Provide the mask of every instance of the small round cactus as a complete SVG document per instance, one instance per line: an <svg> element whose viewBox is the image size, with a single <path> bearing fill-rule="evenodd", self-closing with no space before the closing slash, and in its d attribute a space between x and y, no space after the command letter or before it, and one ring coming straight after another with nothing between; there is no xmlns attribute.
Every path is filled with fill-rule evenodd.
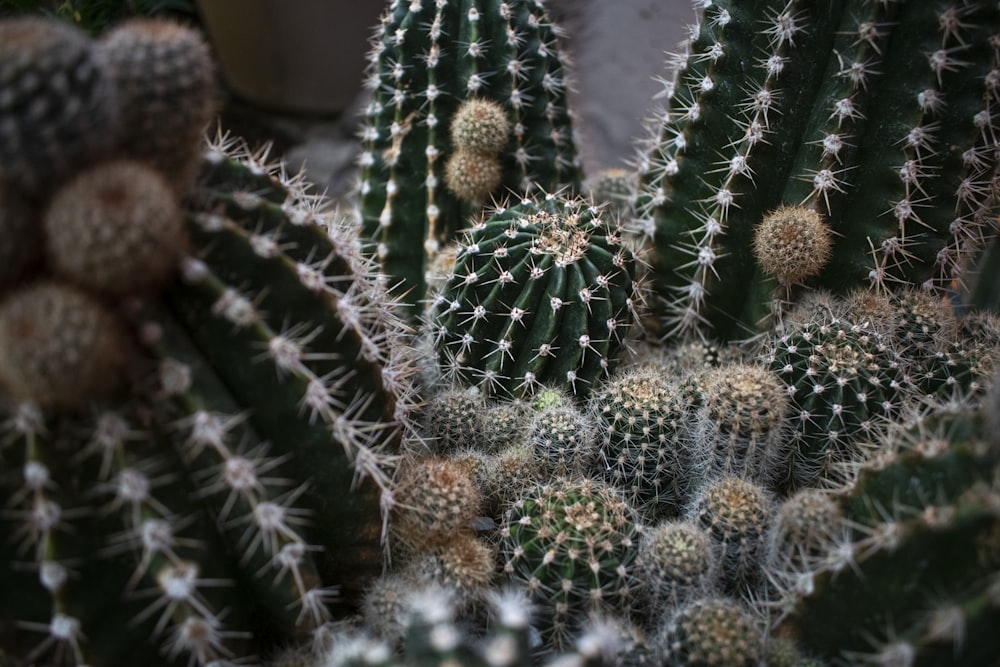
<svg viewBox="0 0 1000 667"><path fill-rule="evenodd" d="M452 142L456 149L496 155L503 149L510 135L510 123L504 110L497 102L484 98L475 97L464 100L456 110L451 122L450 133Z"/></svg>
<svg viewBox="0 0 1000 667"><path fill-rule="evenodd" d="M396 505L393 526L400 546L417 550L426 550L449 540L456 534L470 529L473 519L477 516L481 503L481 496L471 471L460 462L441 457L429 457L413 461L402 467L394 491Z"/></svg>
<svg viewBox="0 0 1000 667"><path fill-rule="evenodd" d="M484 203L500 184L502 179L502 169L499 159L494 155L477 151L459 150L450 155L445 167L445 184L454 196L460 200L477 203Z"/></svg>
<svg viewBox="0 0 1000 667"><path fill-rule="evenodd" d="M766 545L766 535L773 503L769 492L761 486L750 481L733 476L724 476L704 486L689 507L689 520L705 529L720 549L720 581L727 591L747 590L757 585L761 577Z"/></svg>
<svg viewBox="0 0 1000 667"><path fill-rule="evenodd" d="M537 486L513 505L507 513L501 529L501 550L505 573L526 588L536 606L535 624L545 641L557 649L565 648L570 638L590 611L625 610L632 606L635 593L634 561L636 556L639 530L630 509L610 487L591 481L561 481Z"/></svg>
<svg viewBox="0 0 1000 667"><path fill-rule="evenodd" d="M763 630L754 617L735 600L722 598L705 598L691 602L675 612L661 632L661 644L666 664L690 667L756 667L764 651Z"/></svg>
<svg viewBox="0 0 1000 667"><path fill-rule="evenodd" d="M480 432L484 425L482 416L486 409L486 400L476 388L466 389L447 389L434 393L421 410L419 418L424 440L433 451L443 454L447 454L469 446L480 438Z"/></svg>
<svg viewBox="0 0 1000 667"><path fill-rule="evenodd" d="M45 214L44 221L49 258L56 272L68 280L98 292L118 296L146 292L159 288L170 278L187 243L187 234L182 210L173 191L158 173L144 164L128 160L118 160L94 166L80 173L56 192Z"/></svg>
<svg viewBox="0 0 1000 667"><path fill-rule="evenodd" d="M599 388L590 401L591 410L598 420L600 433L599 454L605 477L612 485L624 491L628 500L640 510L654 516L676 516L704 477L707 465L705 454L690 442L687 424L689 407L680 387L655 367L645 366L621 371Z"/></svg>
<svg viewBox="0 0 1000 667"><path fill-rule="evenodd" d="M780 574L793 575L809 571L827 554L844 526L842 510L829 491L807 488L795 493L783 501L772 518L768 534L767 555L767 565L770 570Z"/></svg>
<svg viewBox="0 0 1000 667"><path fill-rule="evenodd" d="M535 414L526 438L526 444L531 447L542 468L551 476L565 477L583 473L590 465L595 456L598 437L597 425L592 415L571 403L553 405L543 409Z"/></svg>
<svg viewBox="0 0 1000 667"><path fill-rule="evenodd" d="M832 251L832 231L815 209L798 206L784 206L766 214L755 232L753 240L753 252L762 270L783 285L797 284L819 273L828 261Z"/></svg>
<svg viewBox="0 0 1000 667"><path fill-rule="evenodd" d="M860 453L858 449L863 439L875 439L888 420L898 414L909 394L909 383L901 367L901 359L876 331L832 317L820 320L802 322L793 326L775 342L766 357L770 367L787 386L791 405L791 455L786 462L780 486L792 489L814 485L821 481L837 483L849 474Z"/></svg>
<svg viewBox="0 0 1000 667"><path fill-rule="evenodd" d="M748 477L766 482L779 475L782 462L786 456L785 448L788 420L788 400L785 386L774 372L763 366L752 364L728 364L708 370L698 380L702 403L696 415L692 433L694 441L709 452L714 472Z"/></svg>
<svg viewBox="0 0 1000 667"><path fill-rule="evenodd" d="M95 50L92 40L80 30L62 21L38 17L17 17L0 21L0 88L4 93L0 98L0 176L33 193L41 192L81 164L100 156L108 150L118 131L118 105L114 81L106 72L104 60Z"/></svg>
<svg viewBox="0 0 1000 667"><path fill-rule="evenodd" d="M649 614L654 618L708 593L714 587L717 570L717 554L711 538L703 528L689 522L671 520L660 523L644 535L640 543L636 564L636 574L646 585L644 589L649 602Z"/></svg>
<svg viewBox="0 0 1000 667"><path fill-rule="evenodd" d="M430 550L416 556L404 569L419 585L434 585L453 590L460 599L456 602L473 602L476 596L484 594L496 573L495 554L492 548L472 534L460 533Z"/></svg>
<svg viewBox="0 0 1000 667"><path fill-rule="evenodd" d="M199 31L175 22L149 19L132 19L115 26L98 40L96 48L107 64L108 72L115 82L120 102L122 126L118 149L126 156L151 163L182 193L189 186L197 167L203 135L216 110L216 83L213 60L208 46Z"/></svg>
<svg viewBox="0 0 1000 667"><path fill-rule="evenodd" d="M0 305L0 387L16 399L33 401L41 405L70 410L79 408L115 389L121 380L126 356L126 340L120 324L112 313L99 301L72 286L53 282L44 282L27 286L8 294Z"/></svg>
<svg viewBox="0 0 1000 667"><path fill-rule="evenodd" d="M523 396L535 393L545 385L565 388L583 397L613 368L624 349L623 340L632 323L639 295L634 278L634 255L621 239L618 228L601 220L598 210L579 201L550 196L540 201L525 201L511 208L499 210L470 230L460 248L452 276L443 292L434 299L432 329L444 373L466 384L479 386L488 394Z"/></svg>

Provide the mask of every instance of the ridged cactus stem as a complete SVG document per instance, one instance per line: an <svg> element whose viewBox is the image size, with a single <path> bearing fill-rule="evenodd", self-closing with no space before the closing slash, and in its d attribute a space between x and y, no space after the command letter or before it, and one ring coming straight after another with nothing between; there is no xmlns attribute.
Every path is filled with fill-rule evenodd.
<svg viewBox="0 0 1000 667"><path fill-rule="evenodd" d="M359 196L365 238L379 258L387 276L408 302L417 306L423 297L426 266L438 251L488 201L466 202L446 187L445 163L455 150L448 129L462 101L480 98L498 103L507 115L511 131L499 156L483 155L483 159L499 160L502 177L490 194L499 198L511 191L525 193L539 188L550 191L579 184L578 166L565 97L565 78L556 42L556 29L549 22L540 3L524 1L458 0L391 3L373 44L369 84L374 96L368 110L368 126L363 135Z"/></svg>
<svg viewBox="0 0 1000 667"><path fill-rule="evenodd" d="M639 199L639 222L655 237L657 290L665 296L664 323L671 331L708 333L726 339L746 337L761 328L803 284L845 292L860 285L883 291L907 284L930 289L948 288L960 274L968 257L981 245L996 205L997 47L995 3L953 1L888 3L865 0L846 0L818 7L806 2L710 3L697 34L677 63L676 78L666 86L667 108L642 166L643 192ZM834 234L830 260L810 274L786 279L766 273L750 251L750 238L766 214L784 206L803 206L816 212Z"/></svg>

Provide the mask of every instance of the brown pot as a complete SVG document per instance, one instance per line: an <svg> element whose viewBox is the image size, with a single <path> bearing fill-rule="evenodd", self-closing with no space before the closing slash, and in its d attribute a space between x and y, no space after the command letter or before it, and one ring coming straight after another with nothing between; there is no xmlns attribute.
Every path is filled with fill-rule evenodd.
<svg viewBox="0 0 1000 667"><path fill-rule="evenodd" d="M203 21L218 58L224 79L233 92L251 103L276 111L314 113L334 112L344 109L356 98L361 86L369 49L369 39L386 4L383 0L199 0L198 5Z"/></svg>

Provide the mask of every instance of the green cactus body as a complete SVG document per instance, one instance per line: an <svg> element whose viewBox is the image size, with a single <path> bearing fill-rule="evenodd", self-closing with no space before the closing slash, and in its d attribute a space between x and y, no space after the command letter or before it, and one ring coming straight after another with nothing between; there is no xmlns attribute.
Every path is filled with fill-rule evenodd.
<svg viewBox="0 0 1000 667"><path fill-rule="evenodd" d="M758 664L763 652L763 643L757 620L734 599L706 597L694 600L677 610L661 630L662 658L665 664L695 667L708 667L716 665L751 667Z"/></svg>
<svg viewBox="0 0 1000 667"><path fill-rule="evenodd" d="M724 340L743 338L759 329L801 283L842 292L861 285L884 291L903 284L936 290L949 287L995 222L998 61L998 8L991 2L942 1L893 3L848 0L816 6L806 1L758 3L714 2L706 6L700 28L676 62L676 71L665 92L667 103L640 168L643 184L638 206L642 223L654 237L655 290L664 297L663 320L670 331L708 333ZM834 234L829 261L806 277L783 280L766 274L750 250L753 233L767 212L798 204L815 211ZM792 252L797 242L788 237L789 247L770 247L772 253Z"/></svg>
<svg viewBox="0 0 1000 667"><path fill-rule="evenodd" d="M483 393L518 396L531 395L545 385L563 387L579 396L586 396L614 367L624 349L623 341L633 322L640 295L633 276L635 259L614 225L603 222L596 209L578 201L549 196L538 202L527 200L513 207L499 210L468 232L444 291L434 299L432 331L445 376L482 389Z"/></svg>
<svg viewBox="0 0 1000 667"><path fill-rule="evenodd" d="M545 643L557 649L565 648L573 634L579 631L588 612L613 611L621 612L633 607L636 583L633 564L637 553L638 527L630 509L611 488L588 480L580 481L557 480L549 484L536 486L508 509L501 530L501 550L505 573L526 589L536 606L535 623Z"/></svg>
<svg viewBox="0 0 1000 667"><path fill-rule="evenodd" d="M371 245L391 283L415 307L423 298L427 264L490 199L478 202L463 201L446 186L446 162L456 154L449 127L462 101L478 98L492 101L503 109L509 122L510 134L497 154L480 149L470 156L467 147L461 155L468 163L463 175L499 166L499 180L490 193L500 199L510 191L522 194L535 190L554 192L566 186L579 187L579 170L565 95L566 83L557 43L557 29L550 23L540 3L527 1L465 0L406 2L395 0L385 15L371 57L369 84L374 96L368 109L360 173L359 206L365 241Z"/></svg>
<svg viewBox="0 0 1000 667"><path fill-rule="evenodd" d="M874 331L832 318L826 320L801 322L775 341L766 356L767 363L788 387L790 402L791 444L778 485L787 488L815 485L819 481L830 483L846 478L859 454L858 445L863 438L875 438L890 420L899 414L910 391L898 357Z"/></svg>
<svg viewBox="0 0 1000 667"><path fill-rule="evenodd" d="M625 493L627 498L636 508L653 516L677 516L705 477L709 466L707 452L694 446L689 437L687 427L690 406L681 387L665 376L658 367L639 367L620 371L594 393L590 400L591 411L597 418L600 435L598 439L599 468L608 482Z"/></svg>
<svg viewBox="0 0 1000 667"><path fill-rule="evenodd" d="M809 585L792 594L791 615L778 631L791 630L806 650L817 656L883 665L892 657L905 657L908 665L993 665L1000 649L995 631L1000 615L996 592L1000 574L1000 527L996 487L998 463L995 435L984 432L979 415L965 411L927 415L893 445L895 453L861 471L856 483L839 497L849 535L829 549L827 559L813 571Z"/></svg>
<svg viewBox="0 0 1000 667"><path fill-rule="evenodd" d="M0 635L13 660L45 660L57 665L114 665L132 661L200 665L263 654L276 644L302 638L357 604L366 581L381 572L393 461L407 432L410 369L400 337L407 334L352 236L303 185L229 140L213 143L188 212L188 231L198 256L184 256L180 276L163 291L123 308L137 337L120 346L131 383L118 382L103 405L76 401L67 412L61 399L41 412L26 395L18 405L4 405L3 496L11 510L0 516L5 531L19 538L1 545L0 586L14 593L0 603Z"/></svg>

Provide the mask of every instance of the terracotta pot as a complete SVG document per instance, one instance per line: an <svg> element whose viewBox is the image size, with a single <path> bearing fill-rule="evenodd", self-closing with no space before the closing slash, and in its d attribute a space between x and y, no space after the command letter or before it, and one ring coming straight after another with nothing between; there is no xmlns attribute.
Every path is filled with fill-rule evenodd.
<svg viewBox="0 0 1000 667"><path fill-rule="evenodd" d="M317 113L343 110L355 99L361 87L371 35L386 4L383 0L198 0L199 11L220 64L222 75L232 92L249 102L275 111Z"/></svg>

